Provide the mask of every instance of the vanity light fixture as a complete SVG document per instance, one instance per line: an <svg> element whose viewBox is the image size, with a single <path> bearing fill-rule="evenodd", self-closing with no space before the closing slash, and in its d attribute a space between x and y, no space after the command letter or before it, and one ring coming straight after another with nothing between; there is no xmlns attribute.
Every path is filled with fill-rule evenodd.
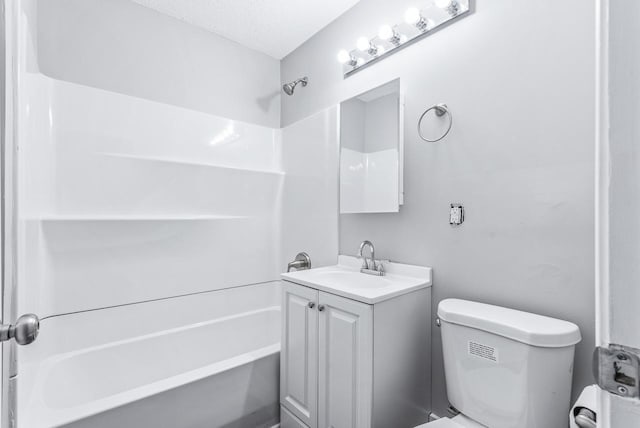
<svg viewBox="0 0 640 428"><path fill-rule="evenodd" d="M418 8L409 8L405 13L405 22L410 25L412 25L422 32L426 31L433 25L433 21L426 19Z"/></svg>
<svg viewBox="0 0 640 428"><path fill-rule="evenodd" d="M445 10L452 16L456 16L459 12L460 11L460 7L457 1L455 0L435 0L435 5L440 8Z"/></svg>
<svg viewBox="0 0 640 428"><path fill-rule="evenodd" d="M337 58L340 63L343 64L353 67L357 66L357 59L350 53L348 51L343 49L338 52Z"/></svg>
<svg viewBox="0 0 640 428"><path fill-rule="evenodd" d="M374 62L379 60L396 51L433 33L437 29L446 25L470 13L472 0L420 0L425 3L423 7L411 7L404 13L404 22L395 26L387 24L381 26L375 38L360 37L356 43L356 48L350 51L342 49L338 54L338 60L343 66L343 73L345 78Z"/></svg>
<svg viewBox="0 0 640 428"><path fill-rule="evenodd" d="M379 28L378 36L381 40L386 41L397 47L403 42L403 37L393 28L389 25L384 25Z"/></svg>
<svg viewBox="0 0 640 428"><path fill-rule="evenodd" d="M357 41L356 47L362 52L369 54L371 56L377 56L380 50L378 46L377 46L370 40L365 37L360 37Z"/></svg>

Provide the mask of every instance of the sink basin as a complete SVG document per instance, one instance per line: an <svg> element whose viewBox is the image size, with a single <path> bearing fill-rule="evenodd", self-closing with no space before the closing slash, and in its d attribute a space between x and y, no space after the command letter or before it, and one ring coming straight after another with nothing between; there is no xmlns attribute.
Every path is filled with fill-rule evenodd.
<svg viewBox="0 0 640 428"><path fill-rule="evenodd" d="M311 275L316 277L323 282L327 282L339 284L341 283L346 284L353 288L382 288L392 285L392 281L383 277L379 277L368 275L366 278L364 274L357 271L348 271L339 269L322 271L318 268L318 272L311 272Z"/></svg>
<svg viewBox="0 0 640 428"><path fill-rule="evenodd" d="M373 304L426 287L430 287L432 283L432 268L388 262L382 262L386 272L385 276L377 276L361 273L360 269L362 262L356 257L340 255L337 265L281 274L282 279L288 281L369 304Z"/></svg>

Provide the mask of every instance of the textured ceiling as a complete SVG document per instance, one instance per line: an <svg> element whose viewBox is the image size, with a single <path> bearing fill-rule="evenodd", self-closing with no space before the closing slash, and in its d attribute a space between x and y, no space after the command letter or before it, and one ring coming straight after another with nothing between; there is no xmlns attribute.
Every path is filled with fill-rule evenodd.
<svg viewBox="0 0 640 428"><path fill-rule="evenodd" d="M314 34L361 0L183 0L131 0L137 3L218 34L248 47L265 53L277 59L281 59L307 40Z"/></svg>

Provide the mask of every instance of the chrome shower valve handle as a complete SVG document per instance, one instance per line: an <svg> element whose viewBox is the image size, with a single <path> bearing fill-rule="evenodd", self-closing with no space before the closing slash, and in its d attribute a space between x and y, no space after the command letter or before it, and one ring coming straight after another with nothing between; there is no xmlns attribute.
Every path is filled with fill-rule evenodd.
<svg viewBox="0 0 640 428"><path fill-rule="evenodd" d="M297 254L294 260L287 265L287 272L291 272L291 269L300 270L304 270L311 269L311 260L309 255L305 251Z"/></svg>

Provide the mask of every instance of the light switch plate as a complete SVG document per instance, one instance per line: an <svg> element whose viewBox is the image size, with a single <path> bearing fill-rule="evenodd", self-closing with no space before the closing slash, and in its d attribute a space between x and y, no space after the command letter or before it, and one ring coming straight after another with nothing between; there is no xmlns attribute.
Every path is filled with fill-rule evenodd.
<svg viewBox="0 0 640 428"><path fill-rule="evenodd" d="M464 221L464 208L462 204L451 204L450 207L450 219L449 223L454 226L461 225Z"/></svg>

